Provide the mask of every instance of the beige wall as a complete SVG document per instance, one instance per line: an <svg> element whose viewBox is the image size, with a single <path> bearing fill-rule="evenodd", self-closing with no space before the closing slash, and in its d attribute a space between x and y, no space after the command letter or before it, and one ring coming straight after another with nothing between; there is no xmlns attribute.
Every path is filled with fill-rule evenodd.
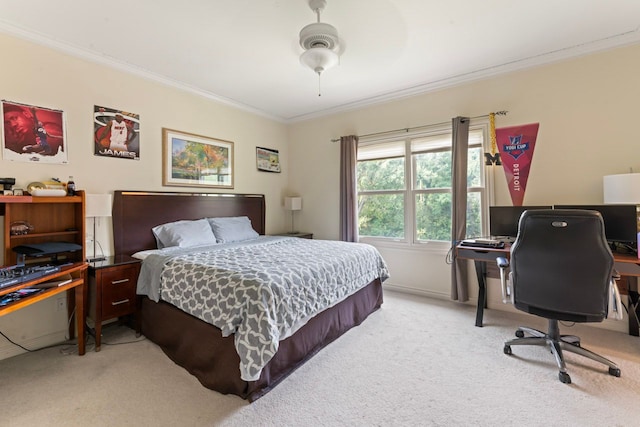
<svg viewBox="0 0 640 427"><path fill-rule="evenodd" d="M364 134L449 121L459 115L474 117L501 110L508 110L508 116L497 116L497 127L539 122L540 128L524 204L602 203L602 179L604 175L627 172L631 168L640 172L639 137L635 124L640 96L640 79L636 76L640 65L640 46L636 45L524 71L499 76L407 99L292 125L289 130L291 165L291 187L304 197L305 205L299 220L299 228L314 232L318 238L334 239L338 237L339 146L330 139L349 134ZM408 291L442 298L449 298L449 266L445 263L446 249L429 246L418 250L388 245L377 245L389 264L391 275L387 285ZM510 205L511 201L502 169L496 169L494 195L496 205ZM491 283L489 291L489 307L504 309L497 283ZM472 298L476 298L477 286L474 278L470 287ZM613 328L625 328L624 322L618 322Z"/></svg>
<svg viewBox="0 0 640 427"><path fill-rule="evenodd" d="M235 188L231 190L205 189L210 192L265 193L267 205L267 232L282 231L286 226L281 205L282 192L288 181L287 128L284 124L230 107L199 96L107 67L66 55L54 50L0 34L0 50L5 58L0 69L0 95L2 99L60 109L65 112L69 159L67 165L52 165L2 161L0 175L16 177L18 187L25 188L28 183L58 177L64 180L70 175L74 176L77 187L91 193L103 193L117 190L201 191L197 188L162 187L162 128L164 127L234 142L235 160ZM93 124L92 117L94 104L138 113L140 117L140 161L93 156ZM255 146L263 146L280 150L284 173L273 174L256 171Z"/></svg>
<svg viewBox="0 0 640 427"><path fill-rule="evenodd" d="M235 190L226 190L238 193L265 193L267 202L267 232L272 233L288 229L290 219L281 208L283 194L297 193L303 196L304 209L296 215L296 228L314 233L317 238L334 239L338 237L338 186L339 146L330 139L349 134L363 134L448 121L457 115L478 116L500 110L509 110L508 116L497 118L497 127L534 122L540 122L540 130L524 203L600 203L602 199L602 175L640 170L635 123L640 87L637 71L640 67L640 46L629 47L516 73L509 74L411 98L287 126L186 92L4 35L0 35L0 49L4 59L0 68L0 95L2 99L65 110L70 163L66 165L46 165L0 161L0 176L14 176L18 186L25 187L29 182L73 175L79 188L91 193L110 192L117 189L140 190L190 191L194 189L162 186L161 163L161 128L165 127L232 141L235 145ZM436 245L412 251L406 248L379 246L393 274L387 286L442 298L449 296L449 271L445 259L446 251ZM93 156L92 113L94 104L134 112L141 118L141 161L133 161ZM48 301L0 318L0 330L22 343L34 347L59 341L64 337L65 313L55 312L55 301ZM255 146L264 146L280 150L283 174L258 173L255 167ZM503 173L497 170L495 182L495 204L510 204ZM497 284L492 282L489 291L490 307L505 309L499 301ZM0 341L0 359L21 352L10 344ZM110 221L104 221L97 238L106 240L111 252ZM476 285L471 283L471 295L475 297Z"/></svg>
<svg viewBox="0 0 640 427"><path fill-rule="evenodd" d="M66 55L54 50L0 34L0 49L3 59L0 68L0 99L64 110L65 114L69 161L66 165L33 164L0 160L0 177L16 177L17 187L26 188L28 183L57 177L65 181L69 175L74 176L78 188L92 194L124 190L201 191L197 188L162 187L162 127L233 141L235 154L235 188L231 190L207 189L210 192L260 193L266 196L268 234L288 230L289 224L281 202L289 179L286 125L183 91L107 67ZM138 113L140 117L141 160L137 161L93 156L93 124L92 117L94 104ZM0 318L0 331L31 347L58 342L64 337L65 321L64 312L55 312L54 299ZM283 173L278 174L256 171L255 146L261 146L280 150ZM96 235L107 253L112 253L111 220L103 219ZM0 359L21 352L0 338Z"/></svg>

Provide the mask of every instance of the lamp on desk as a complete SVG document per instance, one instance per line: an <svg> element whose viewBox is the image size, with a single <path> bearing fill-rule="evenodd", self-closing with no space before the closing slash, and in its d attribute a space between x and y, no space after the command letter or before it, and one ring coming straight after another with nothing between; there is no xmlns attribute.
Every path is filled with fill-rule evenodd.
<svg viewBox="0 0 640 427"><path fill-rule="evenodd" d="M298 232L294 230L294 215L295 211L300 211L302 208L302 198L298 196L288 196L290 197L285 197L284 201L284 205L285 209L291 211L291 230L289 234L295 234Z"/></svg>
<svg viewBox="0 0 640 427"><path fill-rule="evenodd" d="M636 205L636 227L634 227L637 232L636 247L631 249L636 251L640 260L640 251L636 249L640 248L640 218L638 208L640 204L640 173L629 173L623 174L603 176L604 204L619 204Z"/></svg>
<svg viewBox="0 0 640 427"><path fill-rule="evenodd" d="M604 204L631 204L640 205L640 173L626 173L628 174L623 174L604 176L603 180L604 196Z"/></svg>
<svg viewBox="0 0 640 427"><path fill-rule="evenodd" d="M87 259L88 262L100 261L105 259L105 255L97 256L96 253L96 218L103 217L112 217L112 194L85 194L85 217L89 218L93 218L93 257Z"/></svg>

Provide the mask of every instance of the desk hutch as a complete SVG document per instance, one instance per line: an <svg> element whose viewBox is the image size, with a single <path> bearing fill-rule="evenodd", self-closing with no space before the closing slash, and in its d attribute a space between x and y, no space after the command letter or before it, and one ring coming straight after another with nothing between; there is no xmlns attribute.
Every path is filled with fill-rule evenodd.
<svg viewBox="0 0 640 427"><path fill-rule="evenodd" d="M78 338L78 351L81 356L85 353L85 310L87 271L87 265L85 261L85 227L84 208L85 195L83 191L79 191L73 196L54 197L18 196L0 196L0 216L4 216L3 252L5 265L16 265L18 256L11 248L22 245L56 242L70 242L82 246L82 250L65 253L64 258L57 261L66 263L60 271L26 282L0 289L0 296L41 283L68 275L72 278L71 282L57 287L48 288L38 293L0 307L0 317L65 291L67 294L68 317L75 315ZM34 228L27 233L11 235L11 225L23 220ZM75 334L74 325L70 322L69 337L73 338ZM39 259L28 259L27 262L35 261Z"/></svg>

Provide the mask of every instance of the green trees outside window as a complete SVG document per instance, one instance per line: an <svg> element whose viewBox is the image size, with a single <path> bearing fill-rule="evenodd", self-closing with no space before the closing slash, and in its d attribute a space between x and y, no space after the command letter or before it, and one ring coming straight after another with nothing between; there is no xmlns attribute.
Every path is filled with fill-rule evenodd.
<svg viewBox="0 0 640 427"><path fill-rule="evenodd" d="M383 238L406 241L410 238L406 233L412 233L416 241L451 241L451 203L452 199L451 184L451 132L429 136L367 145L359 149L357 169L359 235L365 237ZM483 146L484 130L480 128L470 132L470 144L468 155L467 237L482 237L484 184Z"/></svg>

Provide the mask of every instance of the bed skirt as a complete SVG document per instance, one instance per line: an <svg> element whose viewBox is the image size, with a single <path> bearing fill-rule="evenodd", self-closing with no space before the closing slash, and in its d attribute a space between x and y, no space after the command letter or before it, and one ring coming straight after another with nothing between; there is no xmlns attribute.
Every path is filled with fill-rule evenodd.
<svg viewBox="0 0 640 427"><path fill-rule="evenodd" d="M272 360L266 365L257 381L245 381L240 378L239 364L240 360L234 347L233 336L222 337L220 329L188 314L170 304L163 302L156 303L146 297L142 298L141 315L141 331L150 340L155 343L177 364L183 367L200 381L206 387L224 394L234 394L252 402L265 394L316 353L350 329L365 320L369 315L380 307L383 301L382 284L378 278L368 285L334 306L320 313L311 319L292 336L280 342L279 348Z"/></svg>

